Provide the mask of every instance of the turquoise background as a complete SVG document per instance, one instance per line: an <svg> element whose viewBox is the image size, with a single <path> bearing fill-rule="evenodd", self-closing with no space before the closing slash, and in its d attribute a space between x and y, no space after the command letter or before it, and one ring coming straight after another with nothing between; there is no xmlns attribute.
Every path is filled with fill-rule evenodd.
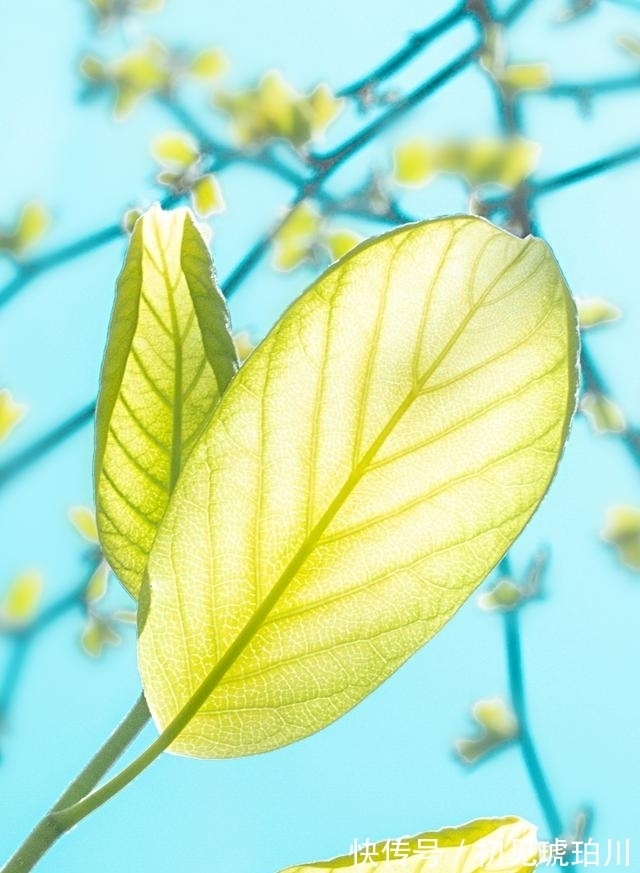
<svg viewBox="0 0 640 873"><path fill-rule="evenodd" d="M474 733L467 713L475 699L508 693L500 618L480 611L474 596L442 633L356 709L322 732L283 750L247 759L205 762L165 756L115 799L62 840L39 865L43 873L168 871L256 873L347 852L354 839L382 839L494 815L518 814L542 826L544 821L515 746L472 769L464 769L451 753L454 738ZM0 170L0 222L8 223L25 199L37 196L51 207L55 219L43 252L119 219L124 208L158 198L148 146L151 136L177 126L164 110L148 102L122 125L111 121L107 101L84 102L76 63L85 51L118 52L149 32L180 46L223 46L232 61L229 84L244 86L275 66L302 91L323 80L338 88L367 71L449 7L448 2L326 3L170 0L162 14L138 17L127 30L96 37L81 0L26 0L0 4ZM558 804L566 823L585 802L595 808L594 840L632 839L632 868L640 849L639 805L640 745L638 688L640 583L597 538L610 503L640 504L640 475L615 437L595 437L582 417L577 419L553 489L511 553L519 573L542 544L552 551L545 599L529 605L521 617L531 725ZM134 702L139 690L133 633L95 663L79 651L80 616L71 612L42 635L31 650L5 730L0 736L0 859L8 855ZM0 382L30 406L30 415L0 451L0 463L94 396L110 307L124 244L122 240L37 278L0 313ZM632 163L539 200L539 222L576 294L607 297L623 309L624 320L589 336L589 346L622 407L638 421L640 307L637 302L639 165ZM40 567L46 578L45 602L51 602L82 578L81 543L66 519L69 505L91 502L92 435L88 427L0 492L0 592L24 567ZM557 26L560 0L540 0L513 28L507 44L514 60L550 61L557 81L590 80L638 69L615 43L620 33L640 33L640 16L624 4L606 3L571 25ZM571 101L531 95L523 103L527 133L544 145L537 176L542 179L638 141L639 91L598 98L586 118ZM389 171L391 147L409 135L487 134L497 130L493 97L483 75L471 68L338 172L330 187L337 192L357 182L372 165ZM290 196L286 186L259 170L240 167L222 177L229 212L214 221L213 251L221 282ZM265 262L247 281L231 304L234 326L261 336L314 275L311 267L279 276ZM409 214L426 217L466 210L465 189L455 180L442 179L402 199ZM474 29L464 24L393 81L409 88L470 43ZM365 120L348 112L330 131L330 145L338 143ZM194 88L186 97L203 122L224 133ZM0 639L0 669L5 667L9 647ZM0 283L12 276L10 265L0 262ZM126 594L113 590L112 601L127 606ZM137 748L154 736L149 728ZM381 227L359 225L364 234Z"/></svg>

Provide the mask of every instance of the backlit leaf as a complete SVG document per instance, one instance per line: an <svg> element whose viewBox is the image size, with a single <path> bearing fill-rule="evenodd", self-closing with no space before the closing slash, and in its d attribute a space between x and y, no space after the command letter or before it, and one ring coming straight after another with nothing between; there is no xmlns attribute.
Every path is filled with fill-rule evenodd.
<svg viewBox="0 0 640 873"><path fill-rule="evenodd" d="M19 574L11 583L0 604L0 611L4 619L13 625L23 625L28 623L36 613L40 602L43 586L43 580L40 571L30 570Z"/></svg>
<svg viewBox="0 0 640 873"><path fill-rule="evenodd" d="M118 285L102 373L102 383L97 412L96 464L95 471L98 529L105 556L125 586L136 596L157 528L185 460L237 367L237 359L230 334L226 304L215 284L209 252L187 209L164 212L156 205L136 223Z"/></svg>
<svg viewBox="0 0 640 873"><path fill-rule="evenodd" d="M292 212L276 235L274 241L274 266L281 270L291 270L307 259L311 257L320 231L322 220L318 210L307 202L301 202Z"/></svg>
<svg viewBox="0 0 640 873"><path fill-rule="evenodd" d="M542 241L518 239L475 217L462 217L407 226L362 245L327 271L291 308L237 374L184 469L149 559L149 606L139 641L139 660L146 696L157 724L163 729L183 707L190 720L171 750L198 756L229 756L261 752L292 742L332 722L374 689L447 622L504 553L535 510L554 474L575 402L577 338L575 310L553 257Z"/></svg>
<svg viewBox="0 0 640 873"><path fill-rule="evenodd" d="M81 634L80 641L85 653L94 658L99 658L102 654L106 645L115 646L120 644L121 638L108 621L98 616L92 614L88 616L85 626Z"/></svg>
<svg viewBox="0 0 640 873"><path fill-rule="evenodd" d="M630 54L636 61L640 61L640 39L630 35L623 35L618 38L618 41L622 48Z"/></svg>
<svg viewBox="0 0 640 873"><path fill-rule="evenodd" d="M212 174L207 174L196 179L191 188L192 202L195 212L202 217L206 217L223 211L225 207L224 200L220 186L216 177Z"/></svg>
<svg viewBox="0 0 640 873"><path fill-rule="evenodd" d="M416 140L404 143L397 147L394 153L394 178L398 183L406 185L422 185L434 171L438 169L434 161L433 151L431 147L426 141Z"/></svg>
<svg viewBox="0 0 640 873"><path fill-rule="evenodd" d="M25 416L27 411L27 406L16 402L11 392L6 388L0 390L0 443L8 437L13 430Z"/></svg>
<svg viewBox="0 0 640 873"><path fill-rule="evenodd" d="M87 540L93 544L98 544L98 534L96 522L95 513L92 509L86 506L74 506L69 509L68 515L71 522L77 531Z"/></svg>
<svg viewBox="0 0 640 873"><path fill-rule="evenodd" d="M495 750L518 735L518 723L511 709L501 697L479 700L472 706L472 715L478 726L480 731L479 735L471 739L461 739L456 742L455 747L458 754L465 762L470 764L475 763L487 754Z"/></svg>
<svg viewBox="0 0 640 873"><path fill-rule="evenodd" d="M450 873L530 873L536 865L538 857L537 828L524 820L514 817L473 821L460 826L427 832L414 836L405 836L373 843L368 840L354 841L349 854L326 861L315 862L286 868L282 873L331 873L338 870L352 870L363 873Z"/></svg>
<svg viewBox="0 0 640 873"><path fill-rule="evenodd" d="M580 409L585 415L597 434L608 433L619 433L625 430L626 424L624 413L611 399L598 392L588 391L583 396L580 403Z"/></svg>
<svg viewBox="0 0 640 873"><path fill-rule="evenodd" d="M622 505L617 505L609 508L607 514L607 521L601 535L603 539L616 547L621 561L633 570L640 570L640 509L632 506Z"/></svg>
<svg viewBox="0 0 640 873"><path fill-rule="evenodd" d="M105 560L102 560L92 575L85 589L84 595L87 602L91 604L99 602L105 595L108 589L109 575L109 567Z"/></svg>
<svg viewBox="0 0 640 873"><path fill-rule="evenodd" d="M37 243L49 226L51 221L49 212L43 204L37 201L31 201L24 206L16 230L16 247L18 252L21 253Z"/></svg>
<svg viewBox="0 0 640 873"><path fill-rule="evenodd" d="M354 232L347 230L332 230L325 235L325 244L329 251L332 260L336 260L342 257L362 241L362 236Z"/></svg>
<svg viewBox="0 0 640 873"><path fill-rule="evenodd" d="M552 79L549 65L544 63L537 63L535 64L520 64L510 65L504 68L499 77L501 84L513 90L538 90L546 87L551 84Z"/></svg>
<svg viewBox="0 0 640 873"><path fill-rule="evenodd" d="M214 79L221 75L228 67L228 62L224 53L217 49L208 49L199 53L189 64L188 70L193 76L203 79Z"/></svg>
<svg viewBox="0 0 640 873"><path fill-rule="evenodd" d="M176 168L185 169L198 160L200 153L196 141L191 137L180 132L162 134L154 139L151 149L152 155L158 162Z"/></svg>
<svg viewBox="0 0 640 873"><path fill-rule="evenodd" d="M619 319L621 315L621 311L618 307L603 299L599 298L576 298L580 328L585 329L593 327Z"/></svg>

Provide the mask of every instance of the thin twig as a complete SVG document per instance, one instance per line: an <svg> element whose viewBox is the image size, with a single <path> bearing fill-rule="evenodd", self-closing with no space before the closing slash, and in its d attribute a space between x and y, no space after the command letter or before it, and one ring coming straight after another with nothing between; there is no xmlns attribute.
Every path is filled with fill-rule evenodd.
<svg viewBox="0 0 640 873"><path fill-rule="evenodd" d="M365 94L379 84L401 69L426 48L463 19L468 12L467 3L463 2L433 24L411 35L407 43L403 47L364 76L339 90L337 96L342 97L353 97Z"/></svg>
<svg viewBox="0 0 640 873"><path fill-rule="evenodd" d="M504 613L505 642L511 703L518 722L519 730L518 739L525 766L545 817L548 829L552 838L561 836L563 832L562 820L557 808L535 746L529 726L526 703L519 624L519 613L517 608Z"/></svg>
<svg viewBox="0 0 640 873"><path fill-rule="evenodd" d="M0 467L0 489L34 463L44 457L86 425L92 422L95 411L95 402L93 401L84 406L24 449L19 452Z"/></svg>
<svg viewBox="0 0 640 873"><path fill-rule="evenodd" d="M615 168L640 159L640 145L635 145L587 163L573 169L539 181L533 180L529 181L529 197L534 198L556 191Z"/></svg>

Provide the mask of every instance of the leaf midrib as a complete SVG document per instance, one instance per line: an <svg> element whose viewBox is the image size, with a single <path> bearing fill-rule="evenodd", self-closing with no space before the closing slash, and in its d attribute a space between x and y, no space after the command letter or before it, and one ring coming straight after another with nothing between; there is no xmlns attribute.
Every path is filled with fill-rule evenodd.
<svg viewBox="0 0 640 873"><path fill-rule="evenodd" d="M344 484L266 596L250 617L236 638L163 732L168 744L175 740L200 709L258 632L268 616L297 574L342 506L365 474L370 462L418 396L424 383L430 378L450 352L471 320L495 286L510 269L522 259L531 247L533 240L524 240L521 250L488 285L460 323L448 341L420 379L412 387ZM536 273L540 265L538 262L531 274Z"/></svg>

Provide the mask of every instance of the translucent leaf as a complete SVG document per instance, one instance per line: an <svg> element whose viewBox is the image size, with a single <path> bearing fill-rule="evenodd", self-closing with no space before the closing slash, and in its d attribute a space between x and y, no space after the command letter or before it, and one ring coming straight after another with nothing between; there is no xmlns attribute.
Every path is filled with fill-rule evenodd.
<svg viewBox="0 0 640 873"><path fill-rule="evenodd" d="M114 612L112 617L114 621L129 625L136 625L137 621L137 613L133 611L129 610L118 610Z"/></svg>
<svg viewBox="0 0 640 873"><path fill-rule="evenodd" d="M408 185L420 185L435 172L449 172L464 176L474 186L490 182L494 182L513 188L529 175L537 164L540 152L540 145L520 137L512 137L508 139L482 138L467 140L452 139L437 143L429 143L425 141L414 141L399 147L395 153L394 174L397 182Z"/></svg>
<svg viewBox="0 0 640 873"><path fill-rule="evenodd" d="M263 76L258 89L258 108L265 121L268 132L272 135L290 139L295 145L300 145L308 141L311 136L311 121L301 107L297 94L278 71L270 71Z"/></svg>
<svg viewBox="0 0 640 873"><path fill-rule="evenodd" d="M86 56L81 61L80 68L81 73L87 78L94 82L99 83L104 81L108 76L103 63L101 60L93 56Z"/></svg>
<svg viewBox="0 0 640 873"><path fill-rule="evenodd" d="M394 153L394 180L400 184L409 185L421 185L428 179L437 168L434 164L433 152L431 147L426 141L412 140L397 147Z"/></svg>
<svg viewBox="0 0 640 873"><path fill-rule="evenodd" d="M97 414L96 461L95 471L98 527L105 556L125 586L136 596L157 528L185 460L237 367L237 359L230 334L226 304L214 282L209 252L187 209L164 212L156 205L137 222L119 281L103 366Z"/></svg>
<svg viewBox="0 0 640 873"><path fill-rule="evenodd" d="M97 544L99 540L96 522L95 511L89 507L85 506L74 506L69 509L68 515L71 522L77 531L87 540L93 544Z"/></svg>
<svg viewBox="0 0 640 873"><path fill-rule="evenodd" d="M192 75L202 79L213 79L218 77L228 68L228 61L226 55L220 49L208 49L199 53L190 63L188 69Z"/></svg>
<svg viewBox="0 0 640 873"><path fill-rule="evenodd" d="M99 602L105 595L108 589L109 573L109 567L106 561L101 561L89 581L85 590L85 599L88 603L93 604Z"/></svg>
<svg viewBox="0 0 640 873"><path fill-rule="evenodd" d="M121 641L121 637L112 627L109 622L96 615L89 615L87 621L80 637L80 641L85 653L92 657L96 658L100 656L107 645L114 646L119 645Z"/></svg>
<svg viewBox="0 0 640 873"><path fill-rule="evenodd" d="M329 251L332 260L336 260L342 257L362 241L363 237L359 234L348 230L334 230L325 235L325 243Z"/></svg>
<svg viewBox="0 0 640 873"><path fill-rule="evenodd" d="M538 90L547 87L551 84L552 80L551 72L548 64L542 63L534 64L519 64L507 66L501 73L499 77L501 84L513 90Z"/></svg>
<svg viewBox="0 0 640 873"><path fill-rule="evenodd" d="M122 120L131 113L144 95L144 92L129 86L129 84L121 83L117 86L113 112L116 119Z"/></svg>
<svg viewBox="0 0 640 873"><path fill-rule="evenodd" d="M185 170L199 159L200 153L196 141L186 134L173 132L160 135L153 140L151 151L154 158L160 163Z"/></svg>
<svg viewBox="0 0 640 873"><path fill-rule="evenodd" d="M224 211L225 204L221 189L216 177L212 174L207 174L195 180L192 186L191 191L193 208L198 215L202 217L206 217Z"/></svg>
<svg viewBox="0 0 640 873"><path fill-rule="evenodd" d="M308 98L308 104L312 134L315 136L324 132L328 126L332 123L342 110L345 101L335 97L332 90L325 84L319 84L311 93Z"/></svg>
<svg viewBox="0 0 640 873"><path fill-rule="evenodd" d="M580 409L585 415L597 434L608 433L618 433L624 431L626 427L626 421L623 412L611 399L600 393L590 391L585 393L580 402Z"/></svg>
<svg viewBox="0 0 640 873"><path fill-rule="evenodd" d="M37 243L50 225L50 216L48 211L39 201L31 201L23 207L14 235L14 249L17 254L21 254Z"/></svg>
<svg viewBox="0 0 640 873"><path fill-rule="evenodd" d="M256 344L253 341L249 332L247 331L241 331L233 335L235 336L233 337L237 355L240 362L244 362L244 361L254 349Z"/></svg>
<svg viewBox="0 0 640 873"><path fill-rule="evenodd" d="M156 40L149 39L142 46L131 51L111 63L110 67L113 77L125 84L138 92L162 89L167 83L167 69L168 53L163 44Z"/></svg>
<svg viewBox="0 0 640 873"><path fill-rule="evenodd" d="M621 315L621 310L616 306L601 298L581 298L577 297L576 302L578 313L580 328L585 329L593 327L619 319Z"/></svg>
<svg viewBox="0 0 640 873"><path fill-rule="evenodd" d="M34 616L40 603L43 587L42 575L38 571L30 570L19 574L10 584L2 600L1 609L3 617L12 625L23 625L29 623Z"/></svg>
<svg viewBox="0 0 640 873"><path fill-rule="evenodd" d="M425 873L430 870L440 873L531 873L538 859L537 828L524 820L514 817L505 818L476 820L460 826L371 843L368 839L362 842L354 841L349 854L326 861L316 862L286 868L282 873L331 873L335 871L355 870L359 873Z"/></svg>
<svg viewBox="0 0 640 873"><path fill-rule="evenodd" d="M0 443L6 439L25 416L28 409L26 405L16 402L11 392L6 388L0 390Z"/></svg>
<svg viewBox="0 0 640 873"><path fill-rule="evenodd" d="M632 506L622 505L617 505L609 508L607 514L607 521L601 535L603 539L611 543L617 548L620 560L630 568L636 570L640 570L640 509Z"/></svg>
<svg viewBox="0 0 640 873"><path fill-rule="evenodd" d="M230 116L235 136L242 144L261 143L270 138L285 138L298 148L323 132L339 112L343 104L326 85L320 84L308 95L302 95L287 82L279 71L273 69L263 76L255 89L235 92L218 92L213 96L214 104Z"/></svg>
<svg viewBox="0 0 640 873"><path fill-rule="evenodd" d="M185 178L183 174L170 171L163 171L157 175L157 180L160 184L165 185L173 189L174 191L179 192L183 191L185 182Z"/></svg>
<svg viewBox="0 0 640 873"><path fill-rule="evenodd" d="M475 763L484 756L517 736L518 732L518 723L511 709L503 699L499 697L489 699L479 700L472 706L472 714L480 730L479 735L472 739L459 739L455 745L458 755L467 763Z"/></svg>
<svg viewBox="0 0 640 873"><path fill-rule="evenodd" d="M515 187L527 178L537 166L541 150L539 144L520 137L514 137L502 143L502 152L499 158L497 171L493 177L478 180L479 182L488 181L495 181L507 187Z"/></svg>
<svg viewBox="0 0 640 873"><path fill-rule="evenodd" d="M126 211L123 217L122 222L123 228L127 234L131 234L136 223L143 213L141 209L137 208L133 208Z"/></svg>
<svg viewBox="0 0 640 873"><path fill-rule="evenodd" d="M640 39L629 35L623 35L618 38L618 41L622 48L632 56L636 61L640 60Z"/></svg>
<svg viewBox="0 0 640 873"><path fill-rule="evenodd" d="M148 562L149 608L139 641L139 662L148 702L161 729L184 707L192 719L172 746L173 751L200 756L228 756L265 751L299 739L332 722L375 688L447 622L500 558L535 510L555 471L575 402L577 338L575 309L554 259L542 241L512 237L480 219L466 217L409 225L364 244L333 266L296 302L238 372L183 471Z"/></svg>
<svg viewBox="0 0 640 873"><path fill-rule="evenodd" d="M275 250L274 265L277 269L286 270L292 269L311 256L321 227L321 217L318 211L307 202L302 202L292 213L276 235L274 241Z"/></svg>
<svg viewBox="0 0 640 873"><path fill-rule="evenodd" d="M520 603L523 598L523 593L521 589L509 579L502 579L488 592L481 595L478 600L480 608L490 611L495 610L509 610Z"/></svg>

